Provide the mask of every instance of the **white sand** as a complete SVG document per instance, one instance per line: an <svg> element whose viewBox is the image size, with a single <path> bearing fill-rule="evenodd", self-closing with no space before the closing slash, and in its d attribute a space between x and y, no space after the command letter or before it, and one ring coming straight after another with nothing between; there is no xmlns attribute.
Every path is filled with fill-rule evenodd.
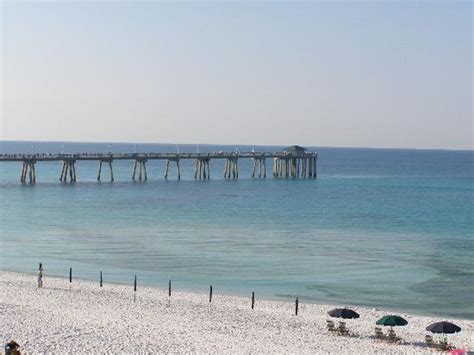
<svg viewBox="0 0 474 355"><path fill-rule="evenodd" d="M74 280L71 289L68 280L46 277L43 289L36 289L36 276L0 271L0 346L13 339L19 343L23 352L131 352L270 353L406 353L430 351L423 344L426 326L440 319L397 313L409 320L409 326L396 328L397 333L406 341L401 345L393 345L372 338L375 322L381 316L389 313L370 309L353 307L362 316L356 320L348 320L347 325L351 331L358 333L357 337L346 337L329 334L326 329L327 311L335 306L308 304L300 304L300 315L294 316L294 304L256 299L256 310L250 310L250 299L215 294L210 308L207 295L174 291L170 302L166 290L139 287L135 300L132 286L106 284L101 289L97 283ZM454 320L464 329L459 333L449 339L460 348L474 350L474 320Z"/></svg>

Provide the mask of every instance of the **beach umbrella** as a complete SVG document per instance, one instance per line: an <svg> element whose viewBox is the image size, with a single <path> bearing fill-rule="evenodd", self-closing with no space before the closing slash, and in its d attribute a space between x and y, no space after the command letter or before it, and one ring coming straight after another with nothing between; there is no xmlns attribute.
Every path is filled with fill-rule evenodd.
<svg viewBox="0 0 474 355"><path fill-rule="evenodd" d="M328 314L332 317L347 319L350 319L359 318L359 314L356 312L350 309L346 308L337 308L328 312Z"/></svg>
<svg viewBox="0 0 474 355"><path fill-rule="evenodd" d="M451 334L462 331L460 327L450 322L444 321L440 322L437 322L432 324L427 327L426 326L426 330L431 332L434 333L447 334Z"/></svg>
<svg viewBox="0 0 474 355"><path fill-rule="evenodd" d="M388 315L383 317L376 321L377 326L378 325L389 326L391 327L396 326L403 326L408 324L407 320L399 316L395 315Z"/></svg>

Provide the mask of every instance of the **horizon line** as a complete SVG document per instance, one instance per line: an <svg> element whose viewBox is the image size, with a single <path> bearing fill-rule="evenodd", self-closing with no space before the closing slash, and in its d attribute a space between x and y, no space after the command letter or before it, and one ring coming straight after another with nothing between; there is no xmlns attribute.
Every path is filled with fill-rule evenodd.
<svg viewBox="0 0 474 355"><path fill-rule="evenodd" d="M237 144L203 143L194 143L154 142L112 141L98 141L54 140L18 140L0 139L0 143L3 142L28 143L32 144L37 143L63 143L86 144L130 144L153 145L191 145L226 146L230 146L234 147L238 146L259 147L282 147L294 145L296 143L290 144ZM327 145L320 146L300 144L296 144L298 145L313 148L347 149L370 149L393 150L420 150L443 151L474 151L474 147L466 148L424 148L402 147L385 147L363 146L325 146Z"/></svg>

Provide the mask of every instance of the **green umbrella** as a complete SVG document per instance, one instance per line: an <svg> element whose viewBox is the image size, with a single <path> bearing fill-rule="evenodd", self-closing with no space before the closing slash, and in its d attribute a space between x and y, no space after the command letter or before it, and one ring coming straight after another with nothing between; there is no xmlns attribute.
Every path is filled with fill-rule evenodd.
<svg viewBox="0 0 474 355"><path fill-rule="evenodd" d="M383 317L376 321L377 326L378 325L389 326L393 327L394 326L403 326L408 324L407 320L399 316L395 315L388 315Z"/></svg>

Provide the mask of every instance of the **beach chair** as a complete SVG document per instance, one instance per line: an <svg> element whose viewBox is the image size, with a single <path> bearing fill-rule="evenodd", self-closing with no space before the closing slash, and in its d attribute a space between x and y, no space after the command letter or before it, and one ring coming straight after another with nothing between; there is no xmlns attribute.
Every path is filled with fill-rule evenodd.
<svg viewBox="0 0 474 355"><path fill-rule="evenodd" d="M394 330L392 329L391 328L388 332L387 336L387 340L390 342L400 342L401 340L401 338L396 336L396 334Z"/></svg>
<svg viewBox="0 0 474 355"><path fill-rule="evenodd" d="M436 345L433 340L433 337L430 335L425 335L425 340L427 347L431 348L435 348L436 346Z"/></svg>
<svg viewBox="0 0 474 355"><path fill-rule="evenodd" d="M385 338L385 334L384 336L382 329L379 327L375 327L375 337L378 339L383 339Z"/></svg>
<svg viewBox="0 0 474 355"><path fill-rule="evenodd" d="M336 330L334 322L331 320L327 320L327 327L328 331L333 332L337 331Z"/></svg>
<svg viewBox="0 0 474 355"><path fill-rule="evenodd" d="M346 323L344 322L339 322L338 329L337 329L339 334L344 335L348 335L349 333L349 331L346 327Z"/></svg>
<svg viewBox="0 0 474 355"><path fill-rule="evenodd" d="M446 351L450 349L450 348L447 342L442 340L441 339L437 345L437 349L442 351Z"/></svg>

